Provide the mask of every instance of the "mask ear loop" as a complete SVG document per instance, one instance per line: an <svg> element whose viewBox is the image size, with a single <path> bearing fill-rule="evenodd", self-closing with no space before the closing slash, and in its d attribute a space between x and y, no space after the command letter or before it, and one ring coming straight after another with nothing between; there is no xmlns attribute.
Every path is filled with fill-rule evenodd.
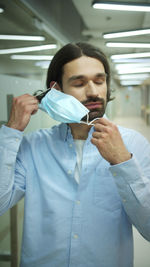
<svg viewBox="0 0 150 267"><path fill-rule="evenodd" d="M51 88L47 88L46 91L39 90L34 93L33 96L34 96L38 99L39 103L41 102L42 98L44 98L47 93L53 88L54 88L57 83L58 82L54 82L54 83ZM39 92L41 91L41 93L40 94L36 94Z"/></svg>
<svg viewBox="0 0 150 267"><path fill-rule="evenodd" d="M52 86L51 89L53 89L57 83L56 81Z"/></svg>
<svg viewBox="0 0 150 267"><path fill-rule="evenodd" d="M100 118L97 118L93 119L90 123L89 121L88 125L93 125L94 126L93 122L99 119Z"/></svg>
<svg viewBox="0 0 150 267"><path fill-rule="evenodd" d="M97 118L93 119L90 123L89 120L89 113L85 116L87 116L87 121L86 122L82 121L80 123L88 125L90 125L94 126L93 122L99 119L100 118Z"/></svg>

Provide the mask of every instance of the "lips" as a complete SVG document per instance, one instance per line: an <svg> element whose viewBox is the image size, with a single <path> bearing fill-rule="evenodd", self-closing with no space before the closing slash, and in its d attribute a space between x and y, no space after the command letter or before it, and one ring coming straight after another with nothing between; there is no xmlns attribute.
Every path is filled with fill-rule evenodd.
<svg viewBox="0 0 150 267"><path fill-rule="evenodd" d="M101 108L99 107L103 104L100 102L92 102L85 104L86 108L90 109L88 110L94 109Z"/></svg>

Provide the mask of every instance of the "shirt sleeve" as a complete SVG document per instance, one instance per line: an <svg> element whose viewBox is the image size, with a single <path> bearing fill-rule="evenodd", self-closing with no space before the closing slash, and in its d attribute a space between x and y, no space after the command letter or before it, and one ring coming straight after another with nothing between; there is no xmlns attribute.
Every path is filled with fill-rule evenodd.
<svg viewBox="0 0 150 267"><path fill-rule="evenodd" d="M21 158L17 156L23 136L22 132L19 131L8 127L3 125L0 130L0 215L1 215L14 205L23 197L25 190L25 170L21 162Z"/></svg>
<svg viewBox="0 0 150 267"><path fill-rule="evenodd" d="M139 134L135 134L132 139L129 143L130 151L128 147L128 149L133 155L131 159L127 161L110 167L110 170L113 176L123 203L124 208L130 220L141 234L142 234L144 238L150 241L150 145L144 137Z"/></svg>

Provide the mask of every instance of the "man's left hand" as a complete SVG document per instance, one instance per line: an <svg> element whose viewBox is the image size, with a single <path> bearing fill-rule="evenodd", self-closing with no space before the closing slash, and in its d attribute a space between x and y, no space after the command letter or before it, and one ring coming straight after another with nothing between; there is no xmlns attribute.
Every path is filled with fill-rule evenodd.
<svg viewBox="0 0 150 267"><path fill-rule="evenodd" d="M96 146L103 158L109 162L113 165L129 160L131 157L131 155L125 146L117 126L115 124L104 118L101 118L95 121L95 131L93 132L93 136L91 140L92 144Z"/></svg>

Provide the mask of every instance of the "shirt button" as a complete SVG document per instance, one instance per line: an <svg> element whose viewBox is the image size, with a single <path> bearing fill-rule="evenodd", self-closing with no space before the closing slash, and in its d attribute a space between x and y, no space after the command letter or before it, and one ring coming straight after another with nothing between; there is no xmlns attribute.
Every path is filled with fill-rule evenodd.
<svg viewBox="0 0 150 267"><path fill-rule="evenodd" d="M71 174L73 172L70 170L68 170L68 174Z"/></svg>
<svg viewBox="0 0 150 267"><path fill-rule="evenodd" d="M74 239L77 239L78 237L78 235L76 234L74 234Z"/></svg>
<svg viewBox="0 0 150 267"><path fill-rule="evenodd" d="M19 138L16 138L15 141L18 142L19 140Z"/></svg>
<svg viewBox="0 0 150 267"><path fill-rule="evenodd" d="M8 166L7 169L10 170L11 168L11 166Z"/></svg>
<svg viewBox="0 0 150 267"><path fill-rule="evenodd" d="M126 199L123 199L123 202L126 202Z"/></svg>
<svg viewBox="0 0 150 267"><path fill-rule="evenodd" d="M114 177L117 176L117 173L114 172L113 175Z"/></svg>
<svg viewBox="0 0 150 267"><path fill-rule="evenodd" d="M78 201L75 202L79 205L80 203L79 199Z"/></svg>
<svg viewBox="0 0 150 267"><path fill-rule="evenodd" d="M70 144L69 147L72 148L72 144Z"/></svg>

